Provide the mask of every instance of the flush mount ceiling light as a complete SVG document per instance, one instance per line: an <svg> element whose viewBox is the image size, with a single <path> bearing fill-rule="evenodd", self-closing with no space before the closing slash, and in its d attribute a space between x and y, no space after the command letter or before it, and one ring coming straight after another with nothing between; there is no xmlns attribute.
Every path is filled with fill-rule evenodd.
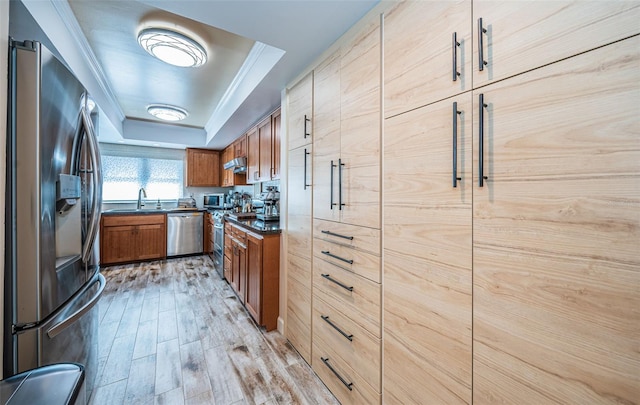
<svg viewBox="0 0 640 405"><path fill-rule="evenodd" d="M197 67L203 65L207 60L207 55L205 49L195 40L183 34L171 30L156 28L148 28L141 31L138 35L138 42L149 54L167 63L181 67Z"/></svg>
<svg viewBox="0 0 640 405"><path fill-rule="evenodd" d="M187 111L179 107L169 105L159 104L151 104L147 108L148 113L159 119L167 121L179 121L185 119L188 115Z"/></svg>

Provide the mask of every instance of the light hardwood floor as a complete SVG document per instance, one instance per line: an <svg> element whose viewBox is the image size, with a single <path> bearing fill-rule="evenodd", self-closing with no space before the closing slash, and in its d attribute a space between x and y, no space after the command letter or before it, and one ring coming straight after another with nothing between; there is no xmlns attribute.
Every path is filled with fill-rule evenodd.
<svg viewBox="0 0 640 405"><path fill-rule="evenodd" d="M141 404L164 404L169 405L194 404L338 404L336 400L285 338L276 331L267 333L258 329L228 285L213 269L211 260L206 255L153 262L107 267L101 271L108 282L99 305L99 370L90 405Z"/></svg>

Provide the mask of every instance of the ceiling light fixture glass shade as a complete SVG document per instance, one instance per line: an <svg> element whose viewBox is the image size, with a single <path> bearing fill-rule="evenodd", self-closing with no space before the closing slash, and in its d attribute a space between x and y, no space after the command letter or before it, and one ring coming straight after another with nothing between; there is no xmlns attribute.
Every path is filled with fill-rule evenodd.
<svg viewBox="0 0 640 405"><path fill-rule="evenodd" d="M185 119L188 115L187 111L179 107L169 105L159 104L152 104L147 107L148 113L159 119L166 121L179 121Z"/></svg>
<svg viewBox="0 0 640 405"><path fill-rule="evenodd" d="M183 34L166 29L154 28L148 28L141 31L138 35L138 42L149 54L167 63L181 67L197 67L203 65L207 60L207 55L205 49L195 40Z"/></svg>

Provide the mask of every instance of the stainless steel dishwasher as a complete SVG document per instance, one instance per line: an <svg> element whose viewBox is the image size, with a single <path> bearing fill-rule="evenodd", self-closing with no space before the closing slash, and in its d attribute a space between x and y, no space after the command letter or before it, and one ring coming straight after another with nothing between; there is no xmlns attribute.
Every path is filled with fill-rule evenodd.
<svg viewBox="0 0 640 405"><path fill-rule="evenodd" d="M203 253L203 212L171 212L167 214L167 257L174 256Z"/></svg>

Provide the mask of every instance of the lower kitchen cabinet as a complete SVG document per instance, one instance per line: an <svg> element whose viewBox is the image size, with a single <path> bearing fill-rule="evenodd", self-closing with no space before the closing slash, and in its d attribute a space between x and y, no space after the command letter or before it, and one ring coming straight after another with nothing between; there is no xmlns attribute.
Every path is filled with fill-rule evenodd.
<svg viewBox="0 0 640 405"><path fill-rule="evenodd" d="M229 258L225 257L225 276L243 304L258 325L265 326L267 331L276 329L279 310L279 264L280 234L274 234L262 235L246 231L242 228L227 222L225 226L225 256L227 252L227 245L231 245Z"/></svg>
<svg viewBox="0 0 640 405"><path fill-rule="evenodd" d="M256 322L265 327L267 331L276 329L279 310L279 262L280 234L262 235L247 232L247 269L245 306Z"/></svg>
<svg viewBox="0 0 640 405"><path fill-rule="evenodd" d="M204 219L203 223L204 229L203 236L203 252L208 255L213 259L214 243L214 224L213 215L208 212L204 214Z"/></svg>
<svg viewBox="0 0 640 405"><path fill-rule="evenodd" d="M106 215L101 218L100 245L101 264L105 265L145 260L161 259L166 257L166 214L150 214L146 215Z"/></svg>

